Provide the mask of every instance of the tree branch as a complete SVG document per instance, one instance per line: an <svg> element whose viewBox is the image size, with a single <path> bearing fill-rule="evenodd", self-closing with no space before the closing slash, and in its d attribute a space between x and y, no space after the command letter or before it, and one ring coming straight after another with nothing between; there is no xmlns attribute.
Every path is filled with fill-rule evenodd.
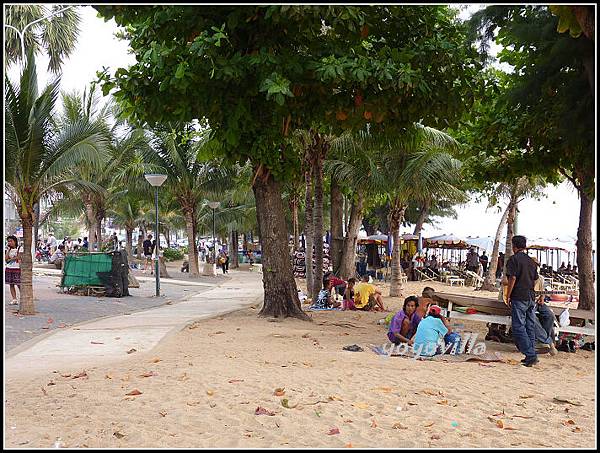
<svg viewBox="0 0 600 453"><path fill-rule="evenodd" d="M559 172L569 180L578 191L581 191L581 187L576 181L576 179L569 175L564 169L560 168L559 167Z"/></svg>

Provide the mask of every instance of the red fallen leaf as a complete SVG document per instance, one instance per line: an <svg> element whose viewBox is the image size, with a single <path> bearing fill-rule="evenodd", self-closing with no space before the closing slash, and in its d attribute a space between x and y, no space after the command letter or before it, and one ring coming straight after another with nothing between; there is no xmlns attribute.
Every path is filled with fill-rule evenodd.
<svg viewBox="0 0 600 453"><path fill-rule="evenodd" d="M48 318L47 323L51 324L52 323L55 321L51 318Z"/></svg>
<svg viewBox="0 0 600 453"><path fill-rule="evenodd" d="M275 414L275 412L270 411L260 406L255 409L255 415L263 415L274 416Z"/></svg>
<svg viewBox="0 0 600 453"><path fill-rule="evenodd" d="M229 383L244 382L244 380L242 379L232 379L228 381Z"/></svg>
<svg viewBox="0 0 600 453"><path fill-rule="evenodd" d="M91 341L89 342L92 344L104 344L103 342Z"/></svg>
<svg viewBox="0 0 600 453"><path fill-rule="evenodd" d="M378 426L375 420L373 419L371 422L371 428L376 428Z"/></svg>
<svg viewBox="0 0 600 453"><path fill-rule="evenodd" d="M340 434L340 430L336 427L332 428L330 428L329 432L326 434L331 435Z"/></svg>
<svg viewBox="0 0 600 453"><path fill-rule="evenodd" d="M285 389L283 388L276 388L274 391L274 395L277 396L281 396L285 395Z"/></svg>
<svg viewBox="0 0 600 453"><path fill-rule="evenodd" d="M130 396L135 396L140 395L143 393L137 389L135 389L125 395Z"/></svg>

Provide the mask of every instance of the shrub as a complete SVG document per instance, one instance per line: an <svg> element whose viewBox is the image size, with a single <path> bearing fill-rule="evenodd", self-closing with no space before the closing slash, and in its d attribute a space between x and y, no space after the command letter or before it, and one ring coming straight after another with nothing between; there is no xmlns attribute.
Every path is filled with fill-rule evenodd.
<svg viewBox="0 0 600 453"><path fill-rule="evenodd" d="M163 252L163 256L166 261L173 261L182 260L184 257L184 253L180 250L171 249L169 248L170 249L165 249Z"/></svg>

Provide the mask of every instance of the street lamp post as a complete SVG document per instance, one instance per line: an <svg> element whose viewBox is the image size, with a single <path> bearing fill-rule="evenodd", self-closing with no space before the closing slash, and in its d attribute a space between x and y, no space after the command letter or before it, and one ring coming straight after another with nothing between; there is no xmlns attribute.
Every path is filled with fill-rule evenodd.
<svg viewBox="0 0 600 453"><path fill-rule="evenodd" d="M156 236L155 261L156 290L156 297L160 296L160 286L159 263L160 238L159 227L158 202L158 189L164 182L167 178L167 175L161 174L145 174L146 179L155 189L155 200L156 222L155 230Z"/></svg>
<svg viewBox="0 0 600 453"><path fill-rule="evenodd" d="M213 213L213 267L214 273L212 274L216 275L216 237L215 230L216 232L215 225L215 209L216 209L220 206L220 202L216 202L214 201L208 203L208 206L212 209Z"/></svg>

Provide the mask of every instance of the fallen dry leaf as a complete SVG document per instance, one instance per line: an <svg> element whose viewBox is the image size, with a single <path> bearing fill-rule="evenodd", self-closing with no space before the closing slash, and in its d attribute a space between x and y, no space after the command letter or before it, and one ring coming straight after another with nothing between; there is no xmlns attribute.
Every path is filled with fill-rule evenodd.
<svg viewBox="0 0 600 453"><path fill-rule="evenodd" d="M572 432L582 432L582 428L578 427L576 427L572 429Z"/></svg>
<svg viewBox="0 0 600 453"><path fill-rule="evenodd" d="M137 389L135 389L125 395L130 396L135 396L140 395L143 393Z"/></svg>
<svg viewBox="0 0 600 453"><path fill-rule="evenodd" d="M393 388L389 387L378 387L370 389L373 391L381 391L385 393L389 393L393 391Z"/></svg>
<svg viewBox="0 0 600 453"><path fill-rule="evenodd" d="M411 406L415 406L419 404L416 403L414 402L409 402L411 401L407 402L407 404Z"/></svg>
<svg viewBox="0 0 600 453"><path fill-rule="evenodd" d="M207 395L211 396L214 395L214 391L211 389L210 389L206 391Z"/></svg>
<svg viewBox="0 0 600 453"><path fill-rule="evenodd" d="M311 336L307 333L306 333L302 335L302 338L308 338Z"/></svg>
<svg viewBox="0 0 600 453"><path fill-rule="evenodd" d="M504 428L504 424L502 420L496 420L496 426L502 429Z"/></svg>
<svg viewBox="0 0 600 453"><path fill-rule="evenodd" d="M510 359L506 359L506 363L513 365L519 365L521 362L517 360L512 359L508 358Z"/></svg>
<svg viewBox="0 0 600 453"><path fill-rule="evenodd" d="M531 419L534 417L530 416L518 415L514 415L511 417L520 418L527 419Z"/></svg>
<svg viewBox="0 0 600 453"><path fill-rule="evenodd" d="M163 417L164 417L168 414L167 413L166 411L160 411L159 414L160 415Z"/></svg>
<svg viewBox="0 0 600 453"><path fill-rule="evenodd" d="M120 439L121 438L125 437L125 435L117 431L113 433L114 436Z"/></svg>
<svg viewBox="0 0 600 453"><path fill-rule="evenodd" d="M47 386L52 386L56 385L53 381L49 381L51 382L48 382Z"/></svg>
<svg viewBox="0 0 600 453"><path fill-rule="evenodd" d="M86 371L83 371L78 374L72 377L71 379L84 378L88 378Z"/></svg>
<svg viewBox="0 0 600 453"><path fill-rule="evenodd" d="M260 406L255 409L255 415L263 415L274 416L275 414L275 412L270 411Z"/></svg>
<svg viewBox="0 0 600 453"><path fill-rule="evenodd" d="M371 422L371 428L376 428L378 426L375 420L373 419Z"/></svg>
<svg viewBox="0 0 600 453"><path fill-rule="evenodd" d="M564 426L572 425L576 425L575 424L574 420L570 419L569 420L565 420L561 422Z"/></svg>
<svg viewBox="0 0 600 453"><path fill-rule="evenodd" d="M523 399L526 399L535 397L536 396L531 394L528 394L524 395L520 395L519 397Z"/></svg>
<svg viewBox="0 0 600 453"><path fill-rule="evenodd" d="M327 398L331 401L342 401L344 400L340 397L336 395L332 395ZM311 395L314 396L316 395Z"/></svg>
<svg viewBox="0 0 600 453"><path fill-rule="evenodd" d="M340 430L336 427L332 428L330 428L329 432L326 434L331 435L340 434Z"/></svg>
<svg viewBox="0 0 600 453"><path fill-rule="evenodd" d="M232 379L228 381L229 383L244 382L244 379Z"/></svg>
<svg viewBox="0 0 600 453"><path fill-rule="evenodd" d="M432 440L437 440L441 439L441 436L437 434L433 434L431 437Z"/></svg>
<svg viewBox="0 0 600 453"><path fill-rule="evenodd" d="M65 373L67 374L60 374L61 376L66 378L71 377L71 374L69 373Z"/></svg>
<svg viewBox="0 0 600 453"><path fill-rule="evenodd" d="M157 363L163 360L157 357L155 358L154 358L149 362L153 363Z"/></svg>
<svg viewBox="0 0 600 453"><path fill-rule="evenodd" d="M177 380L182 381L186 381L190 379L188 375L184 372L182 375L177 378Z"/></svg>
<svg viewBox="0 0 600 453"><path fill-rule="evenodd" d="M281 396L285 395L285 389L283 388L276 388L274 391L274 395L277 396Z"/></svg>
<svg viewBox="0 0 600 453"><path fill-rule="evenodd" d="M360 402L356 403L352 403L352 406L361 409L365 409L369 408L369 404L363 402Z"/></svg>
<svg viewBox="0 0 600 453"><path fill-rule="evenodd" d="M394 429L408 429L408 426L406 426L399 422L397 422L392 425L393 430Z"/></svg>
<svg viewBox="0 0 600 453"><path fill-rule="evenodd" d="M112 379L112 376L110 374L106 374L105 377L107 379Z"/></svg>
<svg viewBox="0 0 600 453"><path fill-rule="evenodd" d="M94 341L90 341L91 344L105 344L102 342Z"/></svg>
<svg viewBox="0 0 600 453"><path fill-rule="evenodd" d="M137 351L135 348L131 348L131 349L127 351L127 354L130 354Z"/></svg>
<svg viewBox="0 0 600 453"><path fill-rule="evenodd" d="M444 405L448 405L448 400L441 400L436 402L438 403L436 404Z"/></svg>
<svg viewBox="0 0 600 453"><path fill-rule="evenodd" d="M428 423L427 423L423 426L426 427L430 427L434 425L434 422L430 422Z"/></svg>
<svg viewBox="0 0 600 453"><path fill-rule="evenodd" d="M421 393L432 396L437 396L438 394L438 392L434 390L429 389L425 389L421 391Z"/></svg>
<svg viewBox="0 0 600 453"><path fill-rule="evenodd" d="M304 365L308 367L313 367L313 366L311 363L307 362L303 362L303 366Z"/></svg>
<svg viewBox="0 0 600 453"><path fill-rule="evenodd" d="M45 387L41 387L42 393L45 395L47 395L47 391L43 388Z"/></svg>
<svg viewBox="0 0 600 453"><path fill-rule="evenodd" d="M144 374L139 375L139 377L144 377L142 378L156 376L157 374L153 371L149 371L147 372L142 373Z"/></svg>
<svg viewBox="0 0 600 453"><path fill-rule="evenodd" d="M508 426L506 426L502 429L507 430L517 430L519 429L514 427Z"/></svg>
<svg viewBox="0 0 600 453"><path fill-rule="evenodd" d="M194 401L192 402L187 402L185 403L189 406L196 406L202 402L198 401Z"/></svg>

